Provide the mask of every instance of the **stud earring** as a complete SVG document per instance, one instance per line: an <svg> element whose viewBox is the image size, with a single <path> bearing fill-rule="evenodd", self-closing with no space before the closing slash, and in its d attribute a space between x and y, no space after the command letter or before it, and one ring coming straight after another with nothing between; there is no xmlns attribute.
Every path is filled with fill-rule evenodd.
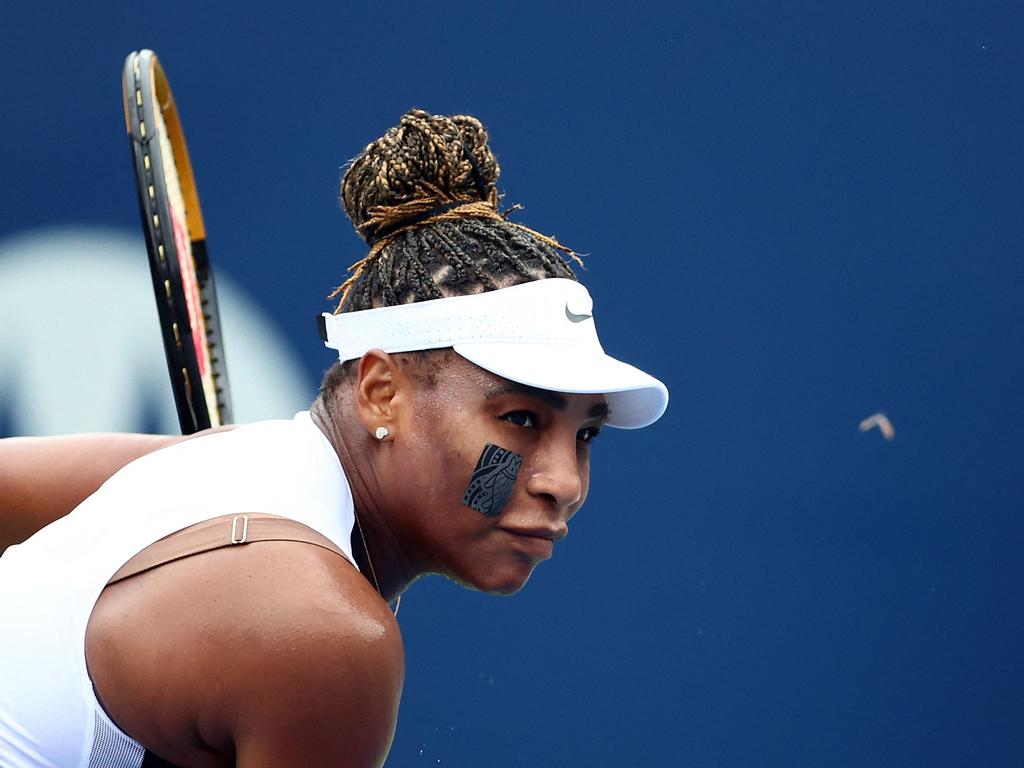
<svg viewBox="0 0 1024 768"><path fill-rule="evenodd" d="M376 428L374 435L377 439L382 441L387 438L390 434L389 429L385 426L380 426Z"/></svg>

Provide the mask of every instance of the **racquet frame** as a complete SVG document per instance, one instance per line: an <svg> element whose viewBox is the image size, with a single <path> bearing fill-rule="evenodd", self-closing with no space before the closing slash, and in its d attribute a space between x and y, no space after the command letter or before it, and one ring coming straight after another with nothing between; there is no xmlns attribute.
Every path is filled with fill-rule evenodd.
<svg viewBox="0 0 1024 768"><path fill-rule="evenodd" d="M181 123L166 74L153 51L143 50L129 54L123 68L122 89L126 127L130 140L140 210L171 384L182 434L190 434L208 427L231 423L232 416L215 286L205 242L206 235L195 181ZM176 244L165 166L169 162L175 166L184 207L184 223L192 256ZM166 157L160 146L157 123L162 119L174 157ZM194 264L193 323L189 313L188 263ZM209 358L202 359L204 344Z"/></svg>

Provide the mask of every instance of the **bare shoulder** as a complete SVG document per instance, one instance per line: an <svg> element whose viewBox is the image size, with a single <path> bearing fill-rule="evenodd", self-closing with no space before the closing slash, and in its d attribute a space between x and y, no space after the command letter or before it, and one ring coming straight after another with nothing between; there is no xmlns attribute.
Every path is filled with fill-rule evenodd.
<svg viewBox="0 0 1024 768"><path fill-rule="evenodd" d="M322 548L296 542L269 541L218 550L171 563L107 588L90 618L87 648L90 670L105 706L123 729L171 763L194 765L304 765L373 766L382 764L393 735L404 674L404 656L398 625L384 602L349 561Z"/></svg>

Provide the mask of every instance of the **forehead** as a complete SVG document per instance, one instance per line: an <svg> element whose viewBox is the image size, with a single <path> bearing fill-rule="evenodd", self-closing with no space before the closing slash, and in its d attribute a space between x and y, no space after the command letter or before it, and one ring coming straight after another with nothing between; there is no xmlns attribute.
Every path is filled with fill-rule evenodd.
<svg viewBox="0 0 1024 768"><path fill-rule="evenodd" d="M607 416L608 408L605 396L601 394L587 394L565 393L531 387L494 374L454 353L446 364L440 385L454 394L481 400L485 402L506 398L518 397L542 403L554 410L567 413L582 413L586 418Z"/></svg>

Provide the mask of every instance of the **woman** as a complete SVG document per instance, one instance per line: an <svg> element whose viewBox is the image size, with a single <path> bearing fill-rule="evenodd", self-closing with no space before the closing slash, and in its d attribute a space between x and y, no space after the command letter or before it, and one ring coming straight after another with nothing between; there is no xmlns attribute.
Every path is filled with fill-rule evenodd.
<svg viewBox="0 0 1024 768"><path fill-rule="evenodd" d="M590 443L604 425L639 428L661 417L668 395L660 381L605 355L595 335L592 302L551 239L510 222L497 211L497 164L478 120L412 111L354 161L342 180L342 203L371 250L337 292L340 313L322 317L321 336L339 355L310 410L289 421L259 423L175 443L129 464L74 510L0 558L0 613L14 630L0 641L0 765L369 766L382 764L393 736L403 677L402 641L389 605L419 576L437 572L474 589L506 594L522 587L537 564L550 556L588 493ZM86 438L109 449L108 465L153 446L109 438Z"/></svg>

